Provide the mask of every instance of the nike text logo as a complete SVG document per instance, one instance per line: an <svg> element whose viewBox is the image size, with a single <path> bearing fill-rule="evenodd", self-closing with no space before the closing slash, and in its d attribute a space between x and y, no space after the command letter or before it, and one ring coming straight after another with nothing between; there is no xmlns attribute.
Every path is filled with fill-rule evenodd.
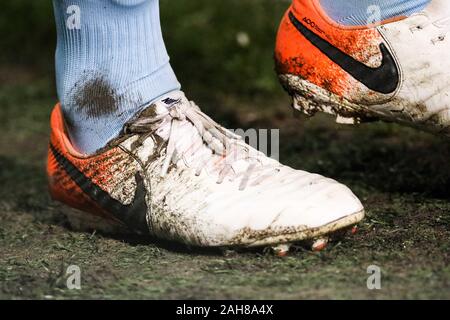
<svg viewBox="0 0 450 320"><path fill-rule="evenodd" d="M362 83L370 89L385 94L389 94L393 92L397 89L400 80L399 73L396 63L392 55L383 43L380 44L380 48L382 55L382 62L380 66L376 68L370 67L358 61L334 46L316 34L306 27L290 12L289 17L292 23L301 34L330 59L348 73L354 78Z"/></svg>
<svg viewBox="0 0 450 320"><path fill-rule="evenodd" d="M116 218L124 223L131 229L145 234L149 233L146 216L148 208L146 201L146 191L143 179L138 172L135 177L137 185L134 198L132 203L128 205L124 205L119 201L111 197L108 193L92 182L92 180L84 175L78 168L65 157L50 143L50 150L60 166L62 167L79 188L104 210L112 215Z"/></svg>

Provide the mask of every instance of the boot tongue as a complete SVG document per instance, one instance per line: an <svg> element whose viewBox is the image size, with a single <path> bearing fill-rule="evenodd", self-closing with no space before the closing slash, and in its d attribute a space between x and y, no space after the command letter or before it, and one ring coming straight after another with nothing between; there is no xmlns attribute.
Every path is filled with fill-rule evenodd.
<svg viewBox="0 0 450 320"><path fill-rule="evenodd" d="M160 114L164 112L169 108L170 108L176 104L181 103L188 103L188 100L185 95L182 91L176 90L178 91L173 91L159 98L155 101L153 103L156 107L156 114Z"/></svg>
<svg viewBox="0 0 450 320"><path fill-rule="evenodd" d="M189 120L183 121L177 123L177 130L173 131L170 117L158 125L158 129L154 133L165 141L170 139L174 139L177 157L183 155L183 160L185 164L191 167L199 167L199 166L211 173L221 169L224 166L210 160L213 153L211 149L205 145L205 142L197 128ZM165 114L172 108L178 105L191 103L182 91L175 91L163 96L153 102L151 107L144 111L144 113L149 112L151 116L157 116Z"/></svg>
<svg viewBox="0 0 450 320"><path fill-rule="evenodd" d="M177 104L182 103L188 103L188 100L185 95L182 91L177 90L169 93L159 98L152 103L152 105L141 113L141 116L158 116L167 113L167 110ZM166 121L161 124L156 132L156 134L166 141L169 139L170 133L170 128L171 126L169 122Z"/></svg>

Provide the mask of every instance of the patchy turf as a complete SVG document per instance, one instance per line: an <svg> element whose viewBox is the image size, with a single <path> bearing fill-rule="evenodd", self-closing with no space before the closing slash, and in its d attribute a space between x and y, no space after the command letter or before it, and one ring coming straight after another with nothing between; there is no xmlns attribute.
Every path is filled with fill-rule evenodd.
<svg viewBox="0 0 450 320"><path fill-rule="evenodd" d="M299 249L286 258L278 258L263 251L231 252L193 250L173 244L136 237L112 237L94 233L82 233L71 230L64 215L68 208L49 200L46 188L45 164L48 136L48 117L55 101L50 69L44 74L10 64L0 66L0 214L0 298L27 298L50 299L75 298L177 298L208 299L221 298L278 299L353 298L450 298L450 143L437 137L394 125L379 123L350 127L336 125L330 117L320 116L309 120L294 118L289 108L289 99L281 92L271 69L271 48L278 18L287 4L273 1L230 0L226 6L209 0L196 1L180 0L178 10L170 10L167 1L163 1L163 23L178 19L166 32L170 51L181 79L193 99L217 120L231 128L281 128L281 160L290 165L329 176L347 184L364 202L368 213L358 234L333 245L321 253L313 253ZM67 290L65 269L72 264L80 266L82 273L82 290ZM375 264L382 269L382 290L371 291L366 288L367 268ZM243 30L249 33L252 45L248 47L236 46L235 35ZM243 13L254 8L251 24ZM211 75L217 80L212 89L210 78L204 75ZM223 41L216 41L219 34L225 35ZM181 60L186 53L191 59Z"/></svg>
<svg viewBox="0 0 450 320"><path fill-rule="evenodd" d="M450 144L433 136L397 126L379 123L352 128L335 125L329 117L321 117L307 121L293 118L288 108L288 99L281 98L260 112L255 106L263 102L256 100L237 103L237 97L229 98L214 97L214 101L198 101L205 106L214 103L219 117L233 127L281 127L281 159L291 165L330 176L348 184L363 200L367 209L367 216L357 235L332 246L322 253L313 253L299 249L286 258L279 258L259 250L245 253L194 250L145 238L114 238L97 234L78 233L70 229L63 214L67 208L49 200L46 191L45 160L47 141L47 119L53 103L50 81L31 79L24 83L3 86L0 92L2 134L0 141L0 298L11 298L265 298L287 299L306 298L450 298L450 217L448 160L450 155ZM382 291L369 291L366 287L368 265L378 265L383 270ZM82 290L67 290L65 269L72 264L80 265L82 272ZM239 117L231 116L239 107Z"/></svg>

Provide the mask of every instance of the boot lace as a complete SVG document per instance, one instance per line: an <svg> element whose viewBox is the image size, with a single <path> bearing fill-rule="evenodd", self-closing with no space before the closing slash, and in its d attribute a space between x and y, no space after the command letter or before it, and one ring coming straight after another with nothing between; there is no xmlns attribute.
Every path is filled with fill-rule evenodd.
<svg viewBox="0 0 450 320"><path fill-rule="evenodd" d="M184 139L182 130L185 126L186 121L189 121L198 132L202 140L200 144L205 146L210 150L201 152L202 156L195 169L195 173L198 177L210 161L214 161L214 165L219 168L217 183L222 183L227 176L233 181L236 177L243 176L239 189L244 190L251 180L252 185L258 184L269 177L275 172L279 172L279 169L272 166L265 166L262 161L267 158L263 153L247 145L240 136L224 128L214 121L200 110L200 108L192 101L188 102L177 102L162 113L155 116L143 116L127 124L125 128L125 133L135 133L139 134L148 133L155 133L163 124L170 123L170 131L166 149L166 156L162 165L160 174L162 178L167 175L171 163L175 163L184 155L191 155L200 150L191 148L181 148L185 150L178 150L176 146L177 139ZM247 161L248 165L245 171L239 174L235 174L233 170L233 164L242 160ZM192 146L200 141L191 141Z"/></svg>

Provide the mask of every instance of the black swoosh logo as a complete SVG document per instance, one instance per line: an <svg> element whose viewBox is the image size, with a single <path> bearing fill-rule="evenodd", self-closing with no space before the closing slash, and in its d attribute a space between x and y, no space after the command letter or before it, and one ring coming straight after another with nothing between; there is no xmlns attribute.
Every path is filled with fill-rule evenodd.
<svg viewBox="0 0 450 320"><path fill-rule="evenodd" d="M82 191L86 194L103 209L125 224L131 229L141 233L149 233L146 217L148 208L146 201L146 190L143 179L138 172L135 177L137 185L134 198L132 203L128 205L124 205L119 201L111 197L109 194L94 183L87 177L72 163L65 157L50 143L50 149L53 155L59 164L73 180Z"/></svg>
<svg viewBox="0 0 450 320"><path fill-rule="evenodd" d="M393 93L397 88L400 81L399 72L394 58L387 48L384 43L380 43L380 50L382 54L382 62L380 66L376 68L370 67L356 60L331 44L310 30L298 20L296 18L291 11L289 15L290 20L300 33L330 59L337 64L354 78L362 83L370 89L385 94Z"/></svg>

